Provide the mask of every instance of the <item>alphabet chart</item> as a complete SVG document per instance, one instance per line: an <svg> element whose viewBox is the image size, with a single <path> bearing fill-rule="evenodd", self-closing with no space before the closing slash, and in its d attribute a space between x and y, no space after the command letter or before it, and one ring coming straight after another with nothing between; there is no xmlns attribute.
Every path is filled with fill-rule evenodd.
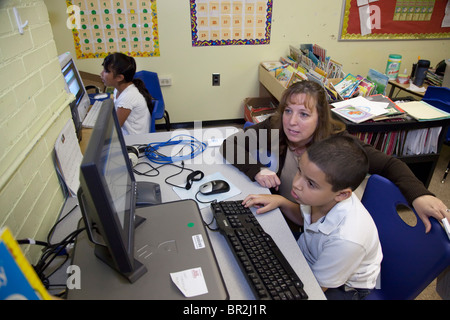
<svg viewBox="0 0 450 320"><path fill-rule="evenodd" d="M122 52L134 57L148 57L160 55L159 48L158 25L157 21L156 0L66 0L70 22L74 26L72 30L74 38L76 53L78 59L89 58L105 58L109 53L116 52Z"/></svg>
<svg viewBox="0 0 450 320"><path fill-rule="evenodd" d="M269 44L272 20L272 4L273 0L190 0L191 20L192 46L199 46L224 45L246 45Z"/></svg>

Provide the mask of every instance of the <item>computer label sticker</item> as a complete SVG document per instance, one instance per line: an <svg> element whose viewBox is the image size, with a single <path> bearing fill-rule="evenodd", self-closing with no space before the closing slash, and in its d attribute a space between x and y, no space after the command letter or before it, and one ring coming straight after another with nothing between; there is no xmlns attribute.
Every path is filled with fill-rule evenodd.
<svg viewBox="0 0 450 320"><path fill-rule="evenodd" d="M205 248L205 244L203 240L203 238L201 234L197 234L199 235L193 235L192 237L194 245L194 246L196 250Z"/></svg>

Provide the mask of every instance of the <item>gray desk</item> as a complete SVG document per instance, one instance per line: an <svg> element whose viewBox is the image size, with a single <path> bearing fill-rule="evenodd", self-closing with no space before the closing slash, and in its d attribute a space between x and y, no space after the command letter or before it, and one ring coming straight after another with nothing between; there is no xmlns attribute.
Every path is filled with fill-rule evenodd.
<svg viewBox="0 0 450 320"><path fill-rule="evenodd" d="M305 290L311 300L326 299L296 242L279 209L263 215L258 215L257 218L265 231L271 235L291 265L304 283ZM230 164L226 164L217 147L208 147L203 153L195 158L185 162L186 166L191 169L204 171L205 176L219 172L229 181L241 190L241 194L234 196L229 200L239 200L251 193L269 193L268 189L262 187L249 179ZM208 231L211 241L231 299L235 300L242 299L246 300L255 298L223 236L218 232ZM126 145L141 144L147 144L151 142L163 142L178 134L189 134L201 141L207 141L212 138L222 139L235 132L235 128L226 127L220 128L197 130L178 130L171 132L159 132L142 135L125 136ZM166 166L159 169L159 176L152 178L135 175L137 181L152 181L160 184L163 202L171 201L180 199L171 186L164 182L165 178L181 170L170 166ZM209 206L201 209L204 220L208 222L212 220L213 216ZM176 184L182 184L188 173L186 172L170 181ZM145 157L139 161L149 161Z"/></svg>

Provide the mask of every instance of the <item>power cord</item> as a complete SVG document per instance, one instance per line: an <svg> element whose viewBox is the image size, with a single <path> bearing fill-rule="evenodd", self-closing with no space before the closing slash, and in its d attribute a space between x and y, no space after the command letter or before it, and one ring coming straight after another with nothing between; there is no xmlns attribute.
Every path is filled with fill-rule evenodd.
<svg viewBox="0 0 450 320"><path fill-rule="evenodd" d="M26 239L20 239L16 241L21 245L38 245L43 247L41 255L37 263L33 266L36 273L47 290L51 286L66 286L64 285L51 285L49 278L67 262L69 258L68 247L72 245L77 237L85 228L78 229L69 234L61 241L52 244L50 240L58 224L73 212L78 207L77 203L70 211L55 223L48 233L46 242L28 238ZM52 266L52 271L48 274L45 273L47 269L57 257L64 257L64 260L55 267ZM61 295L65 293L62 291Z"/></svg>

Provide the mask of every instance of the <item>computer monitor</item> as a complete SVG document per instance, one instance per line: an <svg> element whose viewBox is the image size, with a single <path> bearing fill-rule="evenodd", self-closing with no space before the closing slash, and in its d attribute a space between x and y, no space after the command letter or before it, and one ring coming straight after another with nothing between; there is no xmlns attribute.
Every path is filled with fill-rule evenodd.
<svg viewBox="0 0 450 320"><path fill-rule="evenodd" d="M65 53L60 55L59 60L61 68L62 73L64 77L66 85L66 91L74 94L75 98L74 105L74 109L78 112L79 121L82 122L86 116L90 106L90 100L83 83L73 58L70 52Z"/></svg>
<svg viewBox="0 0 450 320"><path fill-rule="evenodd" d="M104 101L83 158L80 168L80 187L78 193L78 198L89 239L95 244L95 255L124 276L131 282L135 281L147 271L145 267L134 258L134 235L135 227L143 218L135 217L135 212L137 185L135 181L123 136L120 128L112 99L108 99Z"/></svg>

